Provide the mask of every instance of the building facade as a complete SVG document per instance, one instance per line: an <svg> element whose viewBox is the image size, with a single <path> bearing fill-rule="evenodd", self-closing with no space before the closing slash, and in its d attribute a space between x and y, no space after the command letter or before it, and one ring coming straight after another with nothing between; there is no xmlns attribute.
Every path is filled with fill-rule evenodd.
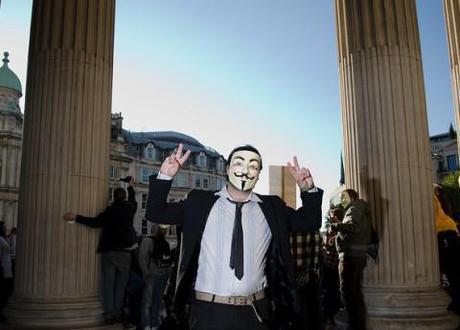
<svg viewBox="0 0 460 330"><path fill-rule="evenodd" d="M122 124L123 118L121 113L113 113L112 118L112 129L109 174L109 203L112 199L113 190L118 187L126 187L126 183L119 180L129 175L134 177L135 183L136 199L138 203L138 209L134 221L134 228L139 235L149 235L153 224L145 219L145 211L148 194L149 176L158 172L162 163L180 143L184 143L184 149L192 151L190 157L173 180L172 187L168 200L173 201L183 200L191 189L218 190L226 184L226 162L224 157L216 151L203 145L195 139L187 135L172 131L160 132L130 132L123 129ZM170 228L169 237L175 236L175 226Z"/></svg>
<svg viewBox="0 0 460 330"><path fill-rule="evenodd" d="M203 145L192 137L176 132L130 132L123 129L122 124L123 119L121 113L112 114L110 152L110 164L108 172L109 181L108 202L112 201L113 188L124 187L127 185L119 179L131 174L135 179L136 199L138 203L138 209L134 221L135 230L140 235L150 234L152 225L144 217L148 193L148 176L159 171L162 161L182 142L186 149L192 150L192 154L178 175L174 178L173 185L169 199L173 201L183 199L191 189L217 190L224 186L226 181L225 167L226 163L224 157L214 150ZM9 59L9 54L5 51L2 65L0 69L0 221L4 221L8 229L17 226L18 208L18 200L24 116L19 105L19 100L22 95L22 86L16 74L8 67ZM169 235L174 236L176 230L172 226Z"/></svg>
<svg viewBox="0 0 460 330"><path fill-rule="evenodd" d="M0 221L4 221L8 229L16 225L17 221L19 180L21 157L22 142L23 116L19 104L19 100L22 95L22 89L20 81L14 72L8 67L9 59L9 54L5 51L3 60L3 64L0 68Z"/></svg>
<svg viewBox="0 0 460 330"><path fill-rule="evenodd" d="M457 135L452 125L451 124L448 131L444 133L436 135L430 137L432 160L433 182L437 183L441 183L442 179L447 175L458 170L459 170L459 157L457 145Z"/></svg>

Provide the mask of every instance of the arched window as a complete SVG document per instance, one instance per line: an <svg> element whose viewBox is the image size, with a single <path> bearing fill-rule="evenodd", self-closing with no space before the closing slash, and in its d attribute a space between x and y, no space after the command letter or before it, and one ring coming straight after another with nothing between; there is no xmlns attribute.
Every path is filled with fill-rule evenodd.
<svg viewBox="0 0 460 330"><path fill-rule="evenodd" d="M151 160L155 160L155 149L153 144L151 143L150 143L145 147L144 152L144 157L147 159Z"/></svg>
<svg viewBox="0 0 460 330"><path fill-rule="evenodd" d="M223 158L221 157L219 157L217 161L217 171L220 172L224 172L225 163Z"/></svg>
<svg viewBox="0 0 460 330"><path fill-rule="evenodd" d="M206 167L206 156L205 152L201 151L198 156L197 159L197 166L202 167Z"/></svg>

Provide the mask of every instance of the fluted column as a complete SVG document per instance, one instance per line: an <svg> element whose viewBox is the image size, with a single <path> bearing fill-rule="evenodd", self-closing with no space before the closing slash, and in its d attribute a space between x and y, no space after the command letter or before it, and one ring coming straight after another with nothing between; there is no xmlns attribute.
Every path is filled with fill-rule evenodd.
<svg viewBox="0 0 460 330"><path fill-rule="evenodd" d="M378 263L369 262L365 280L365 292L368 310L369 328L374 329L453 329L458 321L446 311L449 299L440 286L436 240L432 202L431 163L420 46L415 0L336 0L337 29L346 179L346 185L359 191L361 197L369 201L376 227L381 239Z"/></svg>
<svg viewBox="0 0 460 330"><path fill-rule="evenodd" d="M115 0L36 0L33 5L28 65L23 147L21 171L17 250L17 275L14 294L6 310L8 319L15 327L53 329L79 328L97 324L103 319L100 298L100 273L96 251L98 232L79 225L71 225L64 222L62 216L66 210L94 216L106 206L110 129L110 119L113 61Z"/></svg>
<svg viewBox="0 0 460 330"><path fill-rule="evenodd" d="M455 118L456 116L456 125L458 149L459 158L458 163L460 168L460 89L460 17L460 4L458 0L443 0L444 7L444 11L447 33L450 62L452 86L453 91ZM459 179L459 185L460 183L460 177Z"/></svg>

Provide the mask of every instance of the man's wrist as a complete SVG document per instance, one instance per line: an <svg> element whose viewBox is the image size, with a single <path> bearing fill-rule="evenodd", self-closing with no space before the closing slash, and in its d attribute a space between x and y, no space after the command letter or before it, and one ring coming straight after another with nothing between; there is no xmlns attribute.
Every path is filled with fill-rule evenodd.
<svg viewBox="0 0 460 330"><path fill-rule="evenodd" d="M162 173L160 171L157 176L157 179L162 180L171 180L174 178L170 176Z"/></svg>
<svg viewBox="0 0 460 330"><path fill-rule="evenodd" d="M314 185L311 187L306 187L300 188L301 193L302 192L306 192L311 193L318 192L318 188Z"/></svg>

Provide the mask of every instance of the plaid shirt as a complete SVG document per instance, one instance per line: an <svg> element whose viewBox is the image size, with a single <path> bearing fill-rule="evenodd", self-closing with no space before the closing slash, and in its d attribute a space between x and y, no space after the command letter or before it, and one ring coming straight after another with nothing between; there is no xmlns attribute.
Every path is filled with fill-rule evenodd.
<svg viewBox="0 0 460 330"><path fill-rule="evenodd" d="M292 233L290 236L290 242L292 258L293 258L294 270L298 284L306 284L310 280L310 276L314 276L316 281L317 277L318 279L319 265L320 233L317 231L309 233Z"/></svg>

